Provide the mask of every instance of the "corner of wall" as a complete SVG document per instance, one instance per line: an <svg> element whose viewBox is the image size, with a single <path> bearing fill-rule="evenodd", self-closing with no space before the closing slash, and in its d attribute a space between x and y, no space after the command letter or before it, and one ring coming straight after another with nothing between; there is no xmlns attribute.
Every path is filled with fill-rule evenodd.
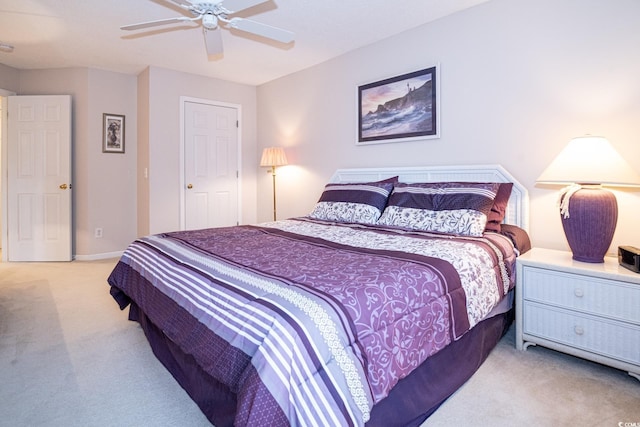
<svg viewBox="0 0 640 427"><path fill-rule="evenodd" d="M147 68L138 75L137 96L138 119L137 174L137 232L138 236L147 235L150 231L150 224L149 211L150 207L149 196L149 131L150 103L149 99L150 93L150 68Z"/></svg>

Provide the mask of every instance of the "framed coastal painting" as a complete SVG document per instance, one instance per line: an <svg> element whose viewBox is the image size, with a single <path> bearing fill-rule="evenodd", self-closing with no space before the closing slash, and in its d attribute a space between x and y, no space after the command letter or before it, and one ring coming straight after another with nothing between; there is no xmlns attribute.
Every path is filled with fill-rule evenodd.
<svg viewBox="0 0 640 427"><path fill-rule="evenodd" d="M125 116L113 114L103 113L103 132L102 153L125 153Z"/></svg>
<svg viewBox="0 0 640 427"><path fill-rule="evenodd" d="M357 145L406 141L410 140L439 138L439 110L438 67L434 66L424 69L404 74L367 84L358 87L358 126Z"/></svg>

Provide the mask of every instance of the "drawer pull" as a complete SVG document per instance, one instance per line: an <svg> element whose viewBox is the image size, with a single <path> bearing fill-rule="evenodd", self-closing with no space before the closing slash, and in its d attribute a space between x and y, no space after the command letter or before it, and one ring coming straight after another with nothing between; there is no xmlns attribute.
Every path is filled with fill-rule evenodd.
<svg viewBox="0 0 640 427"><path fill-rule="evenodd" d="M579 326L575 326L574 329L575 334L578 335L582 335L584 334L584 330L583 327Z"/></svg>
<svg viewBox="0 0 640 427"><path fill-rule="evenodd" d="M584 292L583 289L579 288L577 288L574 290L574 294L575 296L580 298L584 296Z"/></svg>

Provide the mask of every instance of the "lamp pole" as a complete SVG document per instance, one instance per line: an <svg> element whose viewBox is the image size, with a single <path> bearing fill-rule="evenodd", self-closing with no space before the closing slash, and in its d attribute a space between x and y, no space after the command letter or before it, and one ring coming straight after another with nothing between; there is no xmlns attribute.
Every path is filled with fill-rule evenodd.
<svg viewBox="0 0 640 427"><path fill-rule="evenodd" d="M272 174L273 186L273 220L276 221L276 166L272 166L272 171L271 169Z"/></svg>
<svg viewBox="0 0 640 427"><path fill-rule="evenodd" d="M262 155L260 163L260 167L267 167L271 168L267 172L272 174L273 196L273 219L275 222L277 218L276 205L276 170L277 166L287 165L287 159L284 150L280 147L269 147L264 149Z"/></svg>

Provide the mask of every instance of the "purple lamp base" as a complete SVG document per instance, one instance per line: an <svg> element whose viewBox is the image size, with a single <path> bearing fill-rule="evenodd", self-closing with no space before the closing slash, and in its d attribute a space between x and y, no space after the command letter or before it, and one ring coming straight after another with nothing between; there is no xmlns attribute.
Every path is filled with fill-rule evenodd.
<svg viewBox="0 0 640 427"><path fill-rule="evenodd" d="M567 240L572 251L574 260L591 263L604 263L604 257L610 247L616 227L618 211L615 195L611 192L598 187L584 187L571 196L569 207L569 218L561 217L564 230Z"/></svg>

